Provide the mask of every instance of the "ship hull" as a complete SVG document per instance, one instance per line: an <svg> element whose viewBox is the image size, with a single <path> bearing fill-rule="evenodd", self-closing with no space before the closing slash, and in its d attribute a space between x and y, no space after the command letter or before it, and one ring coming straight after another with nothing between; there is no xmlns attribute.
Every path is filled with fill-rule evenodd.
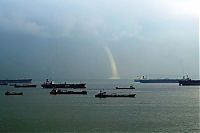
<svg viewBox="0 0 200 133"><path fill-rule="evenodd" d="M15 83L14 87L17 88L36 88L37 85L16 85Z"/></svg>
<svg viewBox="0 0 200 133"><path fill-rule="evenodd" d="M182 79L143 79L139 80L141 79L138 79L134 80L135 82L146 83L180 83L178 82Z"/></svg>
<svg viewBox="0 0 200 133"><path fill-rule="evenodd" d="M23 95L23 92L6 92L5 95Z"/></svg>
<svg viewBox="0 0 200 133"><path fill-rule="evenodd" d="M77 92L73 91L67 91L57 90L53 90L49 93L53 95L62 94L80 94L87 95L87 91L81 91Z"/></svg>
<svg viewBox="0 0 200 133"><path fill-rule="evenodd" d="M124 88L116 87L116 89L136 89L134 87Z"/></svg>
<svg viewBox="0 0 200 133"><path fill-rule="evenodd" d="M42 84L42 86L41 84L42 88L75 88L73 89L78 88L86 88L86 85L85 87L86 84Z"/></svg>
<svg viewBox="0 0 200 133"><path fill-rule="evenodd" d="M32 79L18 79L16 80L0 80L0 83L31 83Z"/></svg>
<svg viewBox="0 0 200 133"><path fill-rule="evenodd" d="M109 94L111 95L107 94L98 94L94 96L100 98L114 97L130 97L134 98L136 94L120 95L118 94Z"/></svg>
<svg viewBox="0 0 200 133"><path fill-rule="evenodd" d="M182 86L200 86L200 80L188 80L184 81L179 81L179 85Z"/></svg>

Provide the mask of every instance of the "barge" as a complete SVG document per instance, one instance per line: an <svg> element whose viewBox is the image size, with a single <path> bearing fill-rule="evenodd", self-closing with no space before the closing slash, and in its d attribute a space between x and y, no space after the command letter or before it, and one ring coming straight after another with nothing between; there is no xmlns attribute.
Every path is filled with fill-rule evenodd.
<svg viewBox="0 0 200 133"><path fill-rule="evenodd" d="M130 97L134 98L136 94L106 94L106 92L101 92L100 90L100 93L96 94L95 97L101 98L114 97Z"/></svg>
<svg viewBox="0 0 200 133"><path fill-rule="evenodd" d="M66 83L62 83L58 84L60 83L54 83L53 81L49 81L47 78L46 82L45 82L40 86L43 88L74 88L72 89L81 88L86 88L86 83L79 83L75 84L71 83L68 83L64 82Z"/></svg>
<svg viewBox="0 0 200 133"><path fill-rule="evenodd" d="M49 93L53 95L60 94L85 94L86 96L87 92L88 91L70 91L57 89L54 89Z"/></svg>
<svg viewBox="0 0 200 133"><path fill-rule="evenodd" d="M37 85L31 84L15 84L14 87L17 88L36 88Z"/></svg>
<svg viewBox="0 0 200 133"><path fill-rule="evenodd" d="M134 89L136 88L131 85L130 87L116 87L116 89Z"/></svg>
<svg viewBox="0 0 200 133"><path fill-rule="evenodd" d="M11 92L7 91L6 93L5 91L5 95L23 95L23 92Z"/></svg>

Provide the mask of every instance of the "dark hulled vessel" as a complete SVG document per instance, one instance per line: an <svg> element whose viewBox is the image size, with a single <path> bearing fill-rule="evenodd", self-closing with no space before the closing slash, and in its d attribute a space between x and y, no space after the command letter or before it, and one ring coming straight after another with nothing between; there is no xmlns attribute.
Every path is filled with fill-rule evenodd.
<svg viewBox="0 0 200 133"><path fill-rule="evenodd" d="M10 84L15 83L31 83L32 79L21 79L11 80L5 79L7 80L0 80L0 83L8 83L6 84L10 83L8 84L12 83Z"/></svg>
<svg viewBox="0 0 200 133"><path fill-rule="evenodd" d="M85 94L86 96L87 92L88 91L77 91L79 92L75 91L70 91L57 89L54 89L49 93L54 95L59 94Z"/></svg>
<svg viewBox="0 0 200 133"><path fill-rule="evenodd" d="M11 92L7 91L6 93L5 91L5 95L23 95L23 92Z"/></svg>
<svg viewBox="0 0 200 133"><path fill-rule="evenodd" d="M179 81L186 80L185 77L184 75L182 79L171 79L167 78L155 79L149 79L144 76L141 76L143 77L134 80L134 82L147 83L179 83Z"/></svg>
<svg viewBox="0 0 200 133"><path fill-rule="evenodd" d="M136 88L131 85L130 87L116 87L116 89L134 89Z"/></svg>
<svg viewBox="0 0 200 133"><path fill-rule="evenodd" d="M194 80L188 79L190 80L185 80L179 81L179 86L200 86L200 80Z"/></svg>
<svg viewBox="0 0 200 133"><path fill-rule="evenodd" d="M79 84L67 83L66 82L64 83L58 84L57 82L57 84L52 81L49 82L48 78L46 81L46 82L41 85L43 89L44 88L75 88L73 89L80 88L86 88L86 83L77 83Z"/></svg>
<svg viewBox="0 0 200 133"><path fill-rule="evenodd" d="M113 97L130 97L134 98L136 94L106 94L106 92L103 92L99 91L101 92L97 94L94 96L100 98Z"/></svg>
<svg viewBox="0 0 200 133"><path fill-rule="evenodd" d="M14 87L17 88L36 88L37 85L31 84L15 84Z"/></svg>

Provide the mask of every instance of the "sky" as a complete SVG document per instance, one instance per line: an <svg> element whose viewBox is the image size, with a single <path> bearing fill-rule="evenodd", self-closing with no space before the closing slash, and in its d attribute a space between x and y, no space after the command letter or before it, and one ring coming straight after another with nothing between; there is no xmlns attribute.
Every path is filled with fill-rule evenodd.
<svg viewBox="0 0 200 133"><path fill-rule="evenodd" d="M164 77L177 78L187 74L193 78L199 78L199 10L200 2L196 0L102 0L33 0L0 0L0 79L32 78L36 80L40 80L48 78L59 79L133 79L139 76L144 75L156 78Z"/></svg>

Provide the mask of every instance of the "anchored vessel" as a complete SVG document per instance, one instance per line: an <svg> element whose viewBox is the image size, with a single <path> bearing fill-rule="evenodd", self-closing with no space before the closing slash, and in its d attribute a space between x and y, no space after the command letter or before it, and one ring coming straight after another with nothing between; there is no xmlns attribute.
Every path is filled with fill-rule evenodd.
<svg viewBox="0 0 200 133"><path fill-rule="evenodd" d="M31 83L32 79L19 79L13 80L9 80L5 79L7 80L0 80L0 83L8 83L6 84L10 83L8 84L12 83L10 84L15 83Z"/></svg>
<svg viewBox="0 0 200 133"><path fill-rule="evenodd" d="M31 88L29 87L33 88L36 88L37 85L29 84L15 84L14 87L17 88Z"/></svg>
<svg viewBox="0 0 200 133"><path fill-rule="evenodd" d="M51 94L55 94L53 95L60 94L87 94L87 91L78 91L80 92L74 91L70 91L57 89L53 89L50 93Z"/></svg>
<svg viewBox="0 0 200 133"><path fill-rule="evenodd" d="M7 91L6 93L5 91L5 95L23 95L23 92L11 92Z"/></svg>
<svg viewBox="0 0 200 133"><path fill-rule="evenodd" d="M73 89L78 88L86 88L86 83L72 84L73 83L69 84L71 83L65 83L67 82L60 84L56 84L52 81L49 81L47 78L46 82L41 85L43 88L75 88Z"/></svg>
<svg viewBox="0 0 200 133"><path fill-rule="evenodd" d="M131 98L135 97L136 94L106 94L106 92L103 92L99 91L101 92L97 94L94 96L100 98L113 97L133 97Z"/></svg>
<svg viewBox="0 0 200 133"><path fill-rule="evenodd" d="M131 86L126 88L127 87L116 87L116 89L135 89L132 85Z"/></svg>
<svg viewBox="0 0 200 133"><path fill-rule="evenodd" d="M179 83L179 81L183 81L186 80L184 75L182 79L170 79L166 78L162 79L148 79L144 76L141 76L143 77L134 80L134 82L147 83Z"/></svg>

